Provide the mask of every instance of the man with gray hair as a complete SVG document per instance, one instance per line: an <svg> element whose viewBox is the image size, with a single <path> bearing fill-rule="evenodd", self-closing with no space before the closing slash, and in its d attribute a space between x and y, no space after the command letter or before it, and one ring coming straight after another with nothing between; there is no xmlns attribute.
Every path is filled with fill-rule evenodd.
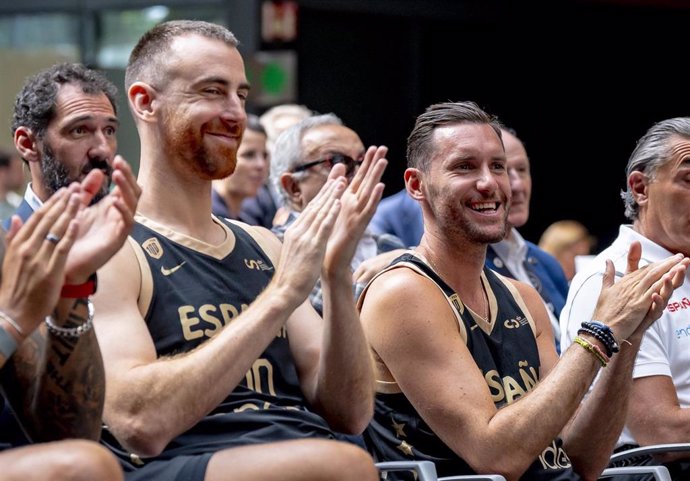
<svg viewBox="0 0 690 481"><path fill-rule="evenodd" d="M287 129L276 139L271 164L271 177L278 192L282 195L284 204L289 212L285 222L272 229L281 239L287 228L298 218L300 212L309 204L326 182L330 171L336 164L343 164L346 169L346 174L351 180L364 158L366 150L359 136L351 129L343 125L342 120L332 113L307 118ZM401 240L390 234L374 235L367 229L358 244L350 266L354 272L366 260L385 252L394 257L402 253L405 247ZM323 313L323 297L319 280L310 294L310 302L319 313ZM368 149L378 157L385 157L387 150L386 146L372 147ZM356 296L359 291L356 283L354 287Z"/></svg>
<svg viewBox="0 0 690 481"><path fill-rule="evenodd" d="M638 142L630 157L626 170L628 188L621 194L625 204L625 216L633 222L629 225L621 225L617 239L595 258L589 266L573 278L568 297L560 318L562 334L561 344L564 349L573 342L582 321L590 318L599 292L606 259L612 259L618 272L625 272L627 250L635 240L642 244L641 263L647 264L678 253L690 255L690 117L665 119L653 125ZM635 362L629 412L625 429L619 440L620 449L638 445L687 442L690 438L690 332L687 313L690 306L690 284L687 272L684 284L674 292L661 317L646 331ZM687 452L666 465L675 479L688 479L690 468ZM634 464L653 464L652 459L646 459Z"/></svg>

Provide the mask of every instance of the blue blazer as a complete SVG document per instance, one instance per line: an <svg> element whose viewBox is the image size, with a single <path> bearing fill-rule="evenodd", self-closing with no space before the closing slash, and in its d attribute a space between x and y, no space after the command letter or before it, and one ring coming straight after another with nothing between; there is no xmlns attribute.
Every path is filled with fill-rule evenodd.
<svg viewBox="0 0 690 481"><path fill-rule="evenodd" d="M25 223L34 211L24 198L13 214L18 215ZM11 216L2 221L2 226L6 233L9 229L11 222Z"/></svg>
<svg viewBox="0 0 690 481"><path fill-rule="evenodd" d="M392 234L401 239L407 247L417 246L421 239L424 229L421 207L418 203L408 195L406 189L402 190L392 195L381 200L371 221L369 227L376 234Z"/></svg>
<svg viewBox="0 0 690 481"><path fill-rule="evenodd" d="M9 447L16 447L31 444L25 435L18 421L12 413L11 408L0 395L0 446ZM30 205L24 199L13 213L19 215L24 223L34 212ZM2 227L7 232L10 226L11 217L2 220Z"/></svg>
<svg viewBox="0 0 690 481"><path fill-rule="evenodd" d="M537 284L537 289L547 304L551 306L556 317L560 318L560 313L566 301L569 285L561 266L554 257L531 242L525 241L528 247L526 260L524 264L529 276L537 277L533 284ZM513 274L508 270L491 245L488 245L485 265L490 268L508 277L515 278Z"/></svg>

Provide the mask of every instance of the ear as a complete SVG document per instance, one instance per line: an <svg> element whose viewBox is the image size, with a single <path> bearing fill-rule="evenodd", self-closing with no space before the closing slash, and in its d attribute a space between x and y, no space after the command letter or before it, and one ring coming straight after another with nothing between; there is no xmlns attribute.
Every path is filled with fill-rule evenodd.
<svg viewBox="0 0 690 481"><path fill-rule="evenodd" d="M301 188L298 181L296 181L291 173L285 172L280 177L280 183L283 189L287 194L289 200L293 207L295 207L301 210L303 208L302 193Z"/></svg>
<svg viewBox="0 0 690 481"><path fill-rule="evenodd" d="M633 197L638 205L645 205L648 199L648 178L643 172L635 171L628 176L628 184Z"/></svg>
<svg viewBox="0 0 690 481"><path fill-rule="evenodd" d="M406 189L408 193L413 199L417 200L421 200L425 197L422 188L423 181L422 174L420 170L415 168L407 168L404 173L404 177Z"/></svg>
<svg viewBox="0 0 690 481"><path fill-rule="evenodd" d="M40 151L36 137L29 127L19 126L14 133L14 144L21 157L28 162L40 162Z"/></svg>
<svg viewBox="0 0 690 481"><path fill-rule="evenodd" d="M132 112L136 119L140 119L148 123L155 115L155 102L157 94L156 90L149 85L143 82L136 82L131 85L127 92L129 104Z"/></svg>

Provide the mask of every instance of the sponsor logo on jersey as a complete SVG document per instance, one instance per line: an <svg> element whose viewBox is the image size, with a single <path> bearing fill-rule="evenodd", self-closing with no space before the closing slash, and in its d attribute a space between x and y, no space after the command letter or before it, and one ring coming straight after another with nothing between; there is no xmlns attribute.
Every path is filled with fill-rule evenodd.
<svg viewBox="0 0 690 481"><path fill-rule="evenodd" d="M167 268L163 266L161 266L161 272L164 276L168 276L172 274L178 270L187 263L184 260L183 262L173 267L169 268Z"/></svg>
<svg viewBox="0 0 690 481"><path fill-rule="evenodd" d="M147 254L151 257L155 259L160 259L163 254L163 249L159 242L156 238L150 238L142 243L142 247Z"/></svg>
<svg viewBox="0 0 690 481"><path fill-rule="evenodd" d="M453 293L449 298L450 301L457 311L462 315L464 312L464 306L461 301L457 293Z"/></svg>
<svg viewBox="0 0 690 481"><path fill-rule="evenodd" d="M528 320L524 317L520 316L515 317L517 318L512 319L508 319L504 321L504 326L509 329L513 329L518 328L527 324L528 324Z"/></svg>
<svg viewBox="0 0 690 481"><path fill-rule="evenodd" d="M273 270L273 267L268 265L263 261L259 259L256 260L244 259L245 264L248 269L264 271L269 271Z"/></svg>

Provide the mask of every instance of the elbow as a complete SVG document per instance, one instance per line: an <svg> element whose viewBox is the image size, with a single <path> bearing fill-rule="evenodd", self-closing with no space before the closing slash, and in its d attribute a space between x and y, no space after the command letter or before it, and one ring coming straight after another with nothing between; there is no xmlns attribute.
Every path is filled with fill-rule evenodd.
<svg viewBox="0 0 690 481"><path fill-rule="evenodd" d="M339 418L336 420L328 420L330 427L334 430L349 435L358 435L362 434L372 419L373 413L371 415L353 416L349 418Z"/></svg>
<svg viewBox="0 0 690 481"><path fill-rule="evenodd" d="M518 453L509 451L496 457L496 452L489 449L481 452L475 452L476 457L472 460L469 456L464 459L476 473L488 475L501 475L508 481L520 479L534 461L537 456L532 456L525 453Z"/></svg>
<svg viewBox="0 0 690 481"><path fill-rule="evenodd" d="M573 455L570 456L571 463L574 471L580 476L583 481L596 481L600 477L602 472L608 465L611 453L597 453L591 452L581 458Z"/></svg>
<svg viewBox="0 0 690 481"><path fill-rule="evenodd" d="M492 475L501 475L508 481L519 480L530 465L522 466L516 466L515 463L506 463L498 462L495 461L480 465L475 465L468 463L477 474Z"/></svg>
<svg viewBox="0 0 690 481"><path fill-rule="evenodd" d="M340 416L324 416L329 425L333 430L350 435L358 435L362 434L372 419L374 412L373 400L365 404L358 408L349 407L343 410Z"/></svg>
<svg viewBox="0 0 690 481"><path fill-rule="evenodd" d="M157 422L151 418L144 420L144 417L134 416L120 416L118 419L107 425L107 429L113 434L118 441L127 451L135 454L142 458L154 457L161 454L172 438L168 433L164 431L164 423Z"/></svg>
<svg viewBox="0 0 690 481"><path fill-rule="evenodd" d="M345 431L347 434L358 435L362 434L369 424L373 416L373 404L371 409L361 413L359 416L352 418L346 427L347 430Z"/></svg>

